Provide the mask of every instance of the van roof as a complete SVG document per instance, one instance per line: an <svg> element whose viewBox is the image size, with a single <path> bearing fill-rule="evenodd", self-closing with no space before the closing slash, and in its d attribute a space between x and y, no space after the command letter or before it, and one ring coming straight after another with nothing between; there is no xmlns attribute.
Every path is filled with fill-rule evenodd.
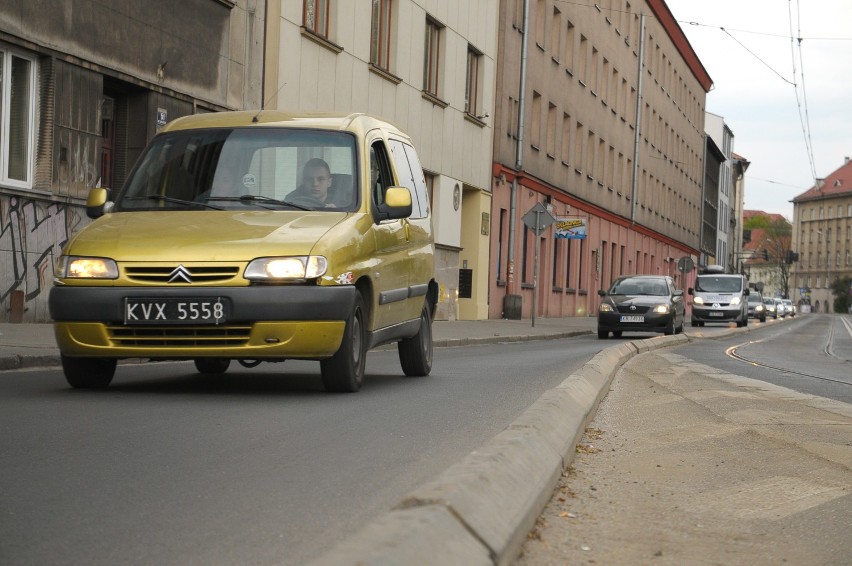
<svg viewBox="0 0 852 566"><path fill-rule="evenodd" d="M298 127L350 131L362 133L378 128L409 138L393 124L380 118L361 113L306 112L297 113L275 110L253 110L251 111L232 111L198 114L178 118L168 123L160 132L167 132L194 129L247 127Z"/></svg>

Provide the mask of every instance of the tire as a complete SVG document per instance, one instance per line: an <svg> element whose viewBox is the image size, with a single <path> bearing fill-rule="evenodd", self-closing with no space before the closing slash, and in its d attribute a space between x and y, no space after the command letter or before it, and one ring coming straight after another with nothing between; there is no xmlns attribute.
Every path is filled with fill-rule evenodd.
<svg viewBox="0 0 852 566"><path fill-rule="evenodd" d="M413 337L402 340L398 343L398 352L401 366L405 375L411 377L420 377L429 375L432 366L433 346L431 310L427 301L422 308L419 324L419 332Z"/></svg>
<svg viewBox="0 0 852 566"><path fill-rule="evenodd" d="M667 326L664 331L664 334L668 336L669 335L673 335L675 332L674 316L672 318Z"/></svg>
<svg viewBox="0 0 852 566"><path fill-rule="evenodd" d="M766 318L765 316L761 316L759 319L759 320L761 323L765 323L766 322Z"/></svg>
<svg viewBox="0 0 852 566"><path fill-rule="evenodd" d="M608 338L609 332L607 331L598 330L598 338L601 339L606 339Z"/></svg>
<svg viewBox="0 0 852 566"><path fill-rule="evenodd" d="M199 358L194 360L195 367L199 373L207 375L220 375L225 373L229 367L230 363L230 360L221 358Z"/></svg>
<svg viewBox="0 0 852 566"><path fill-rule="evenodd" d="M88 389L103 389L108 387L114 376L117 360L112 358L84 358L68 357L61 355L61 361L65 377L69 385L75 388Z"/></svg>
<svg viewBox="0 0 852 566"><path fill-rule="evenodd" d="M366 315L363 299L360 294L357 294L350 316L346 323L343 338L339 349L333 356L320 362L323 383L327 391L334 392L357 392L362 385L365 369L366 347Z"/></svg>

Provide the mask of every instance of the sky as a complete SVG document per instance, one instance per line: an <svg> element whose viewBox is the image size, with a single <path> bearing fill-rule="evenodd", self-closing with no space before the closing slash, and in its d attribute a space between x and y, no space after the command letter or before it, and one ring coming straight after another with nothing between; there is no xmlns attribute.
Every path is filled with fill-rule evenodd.
<svg viewBox="0 0 852 566"><path fill-rule="evenodd" d="M815 178L824 178L843 165L845 157L852 157L852 0L715 0L711 3L692 0L665 0L668 6L714 83L706 98L706 111L722 116L735 137L733 151L750 162L745 181L745 209L781 214L792 222L793 210L792 199L815 185Z"/></svg>

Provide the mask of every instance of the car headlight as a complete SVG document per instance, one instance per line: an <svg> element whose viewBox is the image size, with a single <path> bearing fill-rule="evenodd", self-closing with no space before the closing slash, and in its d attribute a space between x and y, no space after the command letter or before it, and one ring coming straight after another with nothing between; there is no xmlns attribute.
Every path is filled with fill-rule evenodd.
<svg viewBox="0 0 852 566"><path fill-rule="evenodd" d="M737 305L741 303L741 298L739 297L733 297L731 300L730 304L733 305Z"/></svg>
<svg viewBox="0 0 852 566"><path fill-rule="evenodd" d="M661 305L656 305L653 310L653 312L661 314L667 314L669 311L669 306L665 304L659 304Z"/></svg>
<svg viewBox="0 0 852 566"><path fill-rule="evenodd" d="M764 308L762 305L758 305L754 307L756 312L760 312L764 310Z"/></svg>
<svg viewBox="0 0 852 566"><path fill-rule="evenodd" d="M693 302L696 304L703 305L704 303L704 301L702 297L694 297Z"/></svg>
<svg viewBox="0 0 852 566"><path fill-rule="evenodd" d="M606 303L601 303L599 307L599 311L602 312L613 312L613 308L610 304Z"/></svg>
<svg viewBox="0 0 852 566"><path fill-rule="evenodd" d="M327 259L322 256L294 256L292 257L275 257L259 258L251 261L245 271L244 278L254 281L297 281L318 278L325 274L327 269Z"/></svg>
<svg viewBox="0 0 852 566"><path fill-rule="evenodd" d="M55 270L55 277L60 278L117 279L118 277L118 269L115 261L108 258L69 256L60 256L56 263Z"/></svg>

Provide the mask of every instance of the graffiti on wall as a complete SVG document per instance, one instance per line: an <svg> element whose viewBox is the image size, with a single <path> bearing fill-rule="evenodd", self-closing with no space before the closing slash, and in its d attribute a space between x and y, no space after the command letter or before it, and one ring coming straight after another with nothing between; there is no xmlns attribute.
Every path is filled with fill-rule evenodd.
<svg viewBox="0 0 852 566"><path fill-rule="evenodd" d="M48 203L14 197L0 196L0 303L5 303L13 291L23 289L27 303L44 298L52 280L53 262L72 233L82 223L81 208L59 203Z"/></svg>

